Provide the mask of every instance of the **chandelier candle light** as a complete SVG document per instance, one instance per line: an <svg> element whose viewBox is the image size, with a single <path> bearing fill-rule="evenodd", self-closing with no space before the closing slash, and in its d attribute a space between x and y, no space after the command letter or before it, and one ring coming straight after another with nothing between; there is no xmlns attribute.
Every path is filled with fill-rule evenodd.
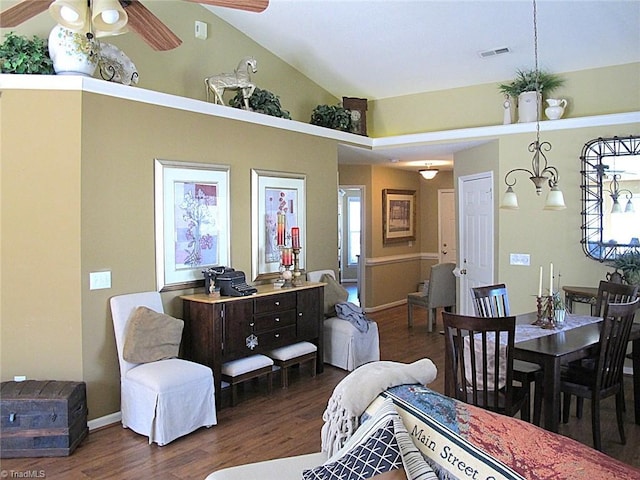
<svg viewBox="0 0 640 480"><path fill-rule="evenodd" d="M544 152L550 151L552 147L549 142L540 142L540 128L539 111L536 113L536 140L529 145L528 149L533 155L530 169L518 168L510 170L505 176L505 183L508 187L503 198L500 208L507 209L519 209L518 202L516 194L512 188L516 183L515 178L509 179L516 172L526 172L529 176L530 180L534 183L537 195L541 194L543 185L547 182L550 188L544 207L545 210L560 210L566 208L562 192L558 188L559 177L558 170L553 166L549 165ZM533 0L534 51L535 60L536 90L537 97L541 97L541 89L539 79L537 33L537 16L536 1ZM536 102L536 109L539 110L539 102Z"/></svg>

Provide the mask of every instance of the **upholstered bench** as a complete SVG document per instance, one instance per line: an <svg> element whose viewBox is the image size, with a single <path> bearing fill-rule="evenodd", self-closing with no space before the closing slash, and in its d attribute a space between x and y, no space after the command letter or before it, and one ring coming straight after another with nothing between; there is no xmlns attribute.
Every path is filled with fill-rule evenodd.
<svg viewBox="0 0 640 480"><path fill-rule="evenodd" d="M280 367L281 373L281 384L282 388L288 388L288 367L295 365L301 365L307 362L311 362L311 376L315 376L317 356L317 346L312 343L305 341L282 347L273 350L267 353L267 354L273 361L276 366Z"/></svg>
<svg viewBox="0 0 640 480"><path fill-rule="evenodd" d="M272 374L274 361L265 355L257 354L251 356L227 362L222 365L222 380L230 384L231 392L231 406L235 405L237 397L237 385L248 380L256 379L262 376L267 376L268 390L271 394L272 386Z"/></svg>

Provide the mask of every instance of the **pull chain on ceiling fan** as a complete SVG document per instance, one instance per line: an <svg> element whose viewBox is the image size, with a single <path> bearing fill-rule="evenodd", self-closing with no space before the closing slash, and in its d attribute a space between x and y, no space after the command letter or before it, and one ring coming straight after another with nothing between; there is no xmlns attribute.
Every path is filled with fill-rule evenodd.
<svg viewBox="0 0 640 480"><path fill-rule="evenodd" d="M182 42L169 28L138 0L119 0L119 3L125 14L119 16L117 29L110 33L106 33L112 35L126 32L124 25L120 25L119 18L126 17L125 26L137 34L153 49L159 51L171 50L179 46ZM52 0L24 0L0 12L0 28L13 28L47 10L52 4L57 3ZM258 13L264 11L268 6L268 0L184 0L196 3L238 9ZM99 36L104 36L106 26L107 30L113 23L104 23L100 18L93 21ZM94 10L97 0L81 0L86 2L89 10ZM63 3L69 3L69 0Z"/></svg>

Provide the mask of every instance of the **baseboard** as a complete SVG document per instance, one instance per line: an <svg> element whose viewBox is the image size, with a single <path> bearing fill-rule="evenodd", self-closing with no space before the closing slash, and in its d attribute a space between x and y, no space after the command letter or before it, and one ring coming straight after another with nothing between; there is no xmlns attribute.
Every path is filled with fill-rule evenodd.
<svg viewBox="0 0 640 480"><path fill-rule="evenodd" d="M88 421L88 425L89 431L91 431L109 426L121 422L121 412L119 411L114 413Z"/></svg>
<svg viewBox="0 0 640 480"><path fill-rule="evenodd" d="M376 307L369 307L364 309L365 313L371 313L399 306L405 304L406 304L406 298L401 300L385 304L374 306Z"/></svg>

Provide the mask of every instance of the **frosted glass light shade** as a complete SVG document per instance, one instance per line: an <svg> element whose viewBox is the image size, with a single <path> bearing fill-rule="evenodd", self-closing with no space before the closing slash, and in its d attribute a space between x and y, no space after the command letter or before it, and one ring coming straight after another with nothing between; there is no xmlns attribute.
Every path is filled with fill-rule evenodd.
<svg viewBox="0 0 640 480"><path fill-rule="evenodd" d="M92 13L92 22L95 30L102 32L115 32L121 30L127 23L128 19L128 15L117 0L93 0Z"/></svg>
<svg viewBox="0 0 640 480"><path fill-rule="evenodd" d="M437 169L424 169L419 171L423 178L429 180L433 179L437 174L439 170Z"/></svg>
<svg viewBox="0 0 640 480"><path fill-rule="evenodd" d="M566 209L566 205L564 201L563 193L555 186L551 188L551 189L548 195L545 203L544 210L559 210Z"/></svg>
<svg viewBox="0 0 640 480"><path fill-rule="evenodd" d="M86 0L55 0L49 7L49 12L56 22L68 29L74 31L80 31L85 29L86 25L88 7Z"/></svg>
<svg viewBox="0 0 640 480"><path fill-rule="evenodd" d="M627 213L635 213L635 209L632 203L631 199L630 198L627 202L624 212Z"/></svg>
<svg viewBox="0 0 640 480"><path fill-rule="evenodd" d="M519 208L518 204L517 195L513 190L511 186L509 186L506 191L500 206L501 209L510 209L515 210Z"/></svg>

